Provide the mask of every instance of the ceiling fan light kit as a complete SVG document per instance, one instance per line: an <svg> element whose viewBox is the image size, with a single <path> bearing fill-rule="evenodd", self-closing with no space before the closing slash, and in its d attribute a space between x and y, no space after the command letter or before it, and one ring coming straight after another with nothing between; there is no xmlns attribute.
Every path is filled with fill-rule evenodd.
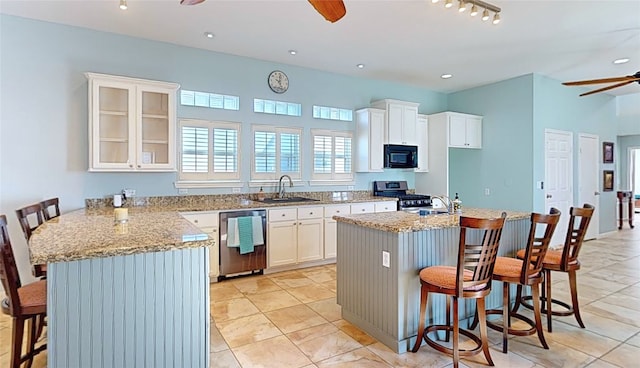
<svg viewBox="0 0 640 368"><path fill-rule="evenodd" d="M458 11L460 13L465 12L468 4L471 4L470 16L475 17L479 12L479 8L484 9L482 13L482 20L485 21L489 20L490 16L490 11L494 13L492 24L496 25L501 22L500 16L501 8L494 5L481 0L459 0L459 4ZM445 0L445 8L449 8L453 6L453 0ZM437 3L439 0L432 0L432 3Z"/></svg>

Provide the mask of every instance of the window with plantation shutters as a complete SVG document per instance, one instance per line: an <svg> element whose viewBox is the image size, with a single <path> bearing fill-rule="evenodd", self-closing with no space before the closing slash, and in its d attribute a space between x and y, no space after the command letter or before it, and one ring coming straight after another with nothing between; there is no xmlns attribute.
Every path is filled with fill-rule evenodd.
<svg viewBox="0 0 640 368"><path fill-rule="evenodd" d="M184 119L180 121L180 150L179 155L180 161L179 180L192 181L239 180L239 158L240 147L239 142L240 123L216 122Z"/></svg>
<svg viewBox="0 0 640 368"><path fill-rule="evenodd" d="M353 180L352 163L352 133L339 131L313 130L311 131L313 142L313 165L312 180Z"/></svg>
<svg viewBox="0 0 640 368"><path fill-rule="evenodd" d="M301 141L301 129L291 128L285 128L266 126L253 126L253 157L252 180L276 180L282 175L288 175L293 179L301 179L301 149L300 145Z"/></svg>

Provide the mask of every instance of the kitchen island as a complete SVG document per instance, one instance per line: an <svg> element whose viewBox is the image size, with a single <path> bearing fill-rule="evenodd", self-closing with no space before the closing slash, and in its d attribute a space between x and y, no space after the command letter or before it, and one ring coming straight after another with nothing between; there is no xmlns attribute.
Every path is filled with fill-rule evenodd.
<svg viewBox="0 0 640 368"><path fill-rule="evenodd" d="M127 223L114 223L114 208L78 210L53 219L38 227L29 241L32 264L47 264L48 367L209 367L209 306L208 248L216 242L174 211L129 209Z"/></svg>
<svg viewBox="0 0 640 368"><path fill-rule="evenodd" d="M340 216L333 216L338 221L337 286L337 302L342 308L342 317L371 335L397 353L404 353L414 344L417 333L419 315L420 295L419 271L423 268L435 265L455 265L458 250L459 232L459 215L431 215L421 219L418 215L400 211L382 213ZM530 213L507 211L507 217L500 242L499 255L514 256L517 250L526 245L530 223ZM427 315L431 322L445 323L445 300L443 295L430 295ZM485 218L498 218L503 210L464 209L462 216ZM487 309L502 306L501 288L494 285L493 291L486 301ZM462 317L472 317L475 310L475 301L466 301L460 305ZM473 241L478 240L480 232L475 231L470 234Z"/></svg>

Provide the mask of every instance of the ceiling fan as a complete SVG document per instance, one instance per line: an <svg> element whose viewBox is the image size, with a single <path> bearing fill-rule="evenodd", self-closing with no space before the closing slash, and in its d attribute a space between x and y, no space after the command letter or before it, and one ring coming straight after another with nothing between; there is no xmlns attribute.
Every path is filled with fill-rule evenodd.
<svg viewBox="0 0 640 368"><path fill-rule="evenodd" d="M599 79L578 81L570 82L565 82L561 84L571 86L588 85L593 84L612 83L616 83L615 84L605 87L581 94L579 96L584 96L601 92L608 90L626 85L637 81L640 85L640 71L633 75L620 77L607 78Z"/></svg>
<svg viewBox="0 0 640 368"><path fill-rule="evenodd" d="M316 11L322 15L327 21L333 23L341 19L346 13L346 9L342 0L308 0L310 4L314 7ZM203 2L206 0L181 0L179 4L186 5L195 5Z"/></svg>

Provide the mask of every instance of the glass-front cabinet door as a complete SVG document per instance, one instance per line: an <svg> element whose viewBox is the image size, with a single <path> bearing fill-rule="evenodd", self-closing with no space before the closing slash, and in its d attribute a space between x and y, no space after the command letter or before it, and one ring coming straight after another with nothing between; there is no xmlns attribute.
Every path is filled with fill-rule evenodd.
<svg viewBox="0 0 640 368"><path fill-rule="evenodd" d="M175 171L176 151L175 132L176 116L175 95L179 86L176 84L92 73L86 73L89 83L89 171Z"/></svg>

